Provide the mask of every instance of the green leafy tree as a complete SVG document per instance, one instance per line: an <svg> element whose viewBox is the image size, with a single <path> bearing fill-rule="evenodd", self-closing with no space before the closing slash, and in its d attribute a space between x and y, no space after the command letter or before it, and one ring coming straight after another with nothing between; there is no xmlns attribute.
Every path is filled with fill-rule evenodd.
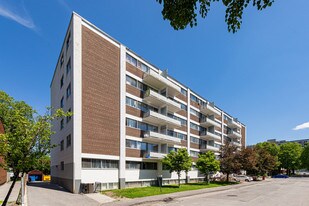
<svg viewBox="0 0 309 206"><path fill-rule="evenodd" d="M273 156L267 149L258 147L254 149L254 150L257 155L257 163L255 169L256 167L256 175L260 175L264 176L268 173L272 171L276 168L277 168L278 164L277 156Z"/></svg>
<svg viewBox="0 0 309 206"><path fill-rule="evenodd" d="M306 144L302 152L301 157L302 168L304 168L308 170L309 170L309 144Z"/></svg>
<svg viewBox="0 0 309 206"><path fill-rule="evenodd" d="M50 173L50 156L48 155L44 155L46 156L43 156L35 162L35 165L33 165L33 170L37 170L42 171L44 175L49 175Z"/></svg>
<svg viewBox="0 0 309 206"><path fill-rule="evenodd" d="M294 174L294 170L300 168L301 164L301 159L300 159L302 152L302 148L300 144L298 143L292 142L288 142L281 145L280 144L279 160L281 164L281 167L286 169L289 176L291 174L291 170L292 170Z"/></svg>
<svg viewBox="0 0 309 206"><path fill-rule="evenodd" d="M199 155L196 164L197 169L203 174L205 175L205 179L207 183L208 185L209 183L209 176L210 172L216 172L220 170L220 161L217 160L215 155L212 151L208 151L208 152L200 154Z"/></svg>
<svg viewBox="0 0 309 206"><path fill-rule="evenodd" d="M277 144L270 142L262 142L264 143L259 143L256 145L255 146L256 149L263 149L267 151L271 156L273 156L275 162L275 166L272 171L267 171L272 174L275 170L278 170L280 165L279 156L280 148ZM273 161L272 159L271 161Z"/></svg>
<svg viewBox="0 0 309 206"><path fill-rule="evenodd" d="M240 158L240 154L236 146L232 145L229 141L226 141L224 145L221 147L220 162L220 168L223 173L226 173L227 177L226 181L228 182L229 180L229 175L232 173L238 173L241 169L242 165L241 164Z"/></svg>
<svg viewBox="0 0 309 206"><path fill-rule="evenodd" d="M172 172L176 172L178 176L178 187L180 187L180 181L181 171L185 171L186 173L191 169L192 165L192 159L189 155L187 151L187 149L183 148L179 149L178 148L177 152L171 151L162 161L163 165L172 173Z"/></svg>
<svg viewBox="0 0 309 206"><path fill-rule="evenodd" d="M163 5L162 15L164 20L169 20L171 25L175 30L184 29L189 25L192 27L197 25L197 17L199 13L202 18L206 18L212 4L216 2L221 2L221 0L156 0L158 2ZM250 4L258 10L260 11L272 5L275 0L222 0L222 2L226 9L225 12L225 21L228 26L228 31L232 31L234 34L240 27L242 22L242 18L244 11Z"/></svg>
<svg viewBox="0 0 309 206"><path fill-rule="evenodd" d="M51 110L49 108L45 115L40 115L30 106L23 101L17 101L4 92L0 90L0 121L4 124L5 134L0 135L0 156L4 157L5 161L5 164L0 166L6 169L11 168L14 174L13 182L2 205L6 205L9 197L17 179L20 174L26 173L32 169L38 162L41 158L49 153L52 146L50 142L50 137L52 133L51 122L56 119L71 115L71 113L66 113L61 110L57 110L50 114Z"/></svg>

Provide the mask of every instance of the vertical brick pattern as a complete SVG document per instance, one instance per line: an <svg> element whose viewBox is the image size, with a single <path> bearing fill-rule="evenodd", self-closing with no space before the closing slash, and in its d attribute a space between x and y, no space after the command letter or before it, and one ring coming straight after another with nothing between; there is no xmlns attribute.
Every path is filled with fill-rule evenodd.
<svg viewBox="0 0 309 206"><path fill-rule="evenodd" d="M185 102L187 102L187 97L182 94L178 94L176 97L181 100Z"/></svg>
<svg viewBox="0 0 309 206"><path fill-rule="evenodd" d="M0 167L0 185L4 184L6 182L7 178L7 173L4 169ZM2 123L0 120L0 134L4 134L4 128ZM3 163L4 161L2 157L0 157L0 163Z"/></svg>
<svg viewBox="0 0 309 206"><path fill-rule="evenodd" d="M82 111L82 153L89 153L111 155L115 155L119 156L120 140L120 49L85 27L82 27Z"/></svg>
<svg viewBox="0 0 309 206"><path fill-rule="evenodd" d="M139 158L143 156L143 152L142 150L134 149L126 148L126 156L129 157L135 157Z"/></svg>
<svg viewBox="0 0 309 206"><path fill-rule="evenodd" d="M246 146L246 127L243 127L242 125L241 133L242 137L241 142L242 146Z"/></svg>
<svg viewBox="0 0 309 206"><path fill-rule="evenodd" d="M144 73L143 71L137 68L129 63L126 63L126 67L127 71L128 71L133 74L137 76L142 79L143 79Z"/></svg>

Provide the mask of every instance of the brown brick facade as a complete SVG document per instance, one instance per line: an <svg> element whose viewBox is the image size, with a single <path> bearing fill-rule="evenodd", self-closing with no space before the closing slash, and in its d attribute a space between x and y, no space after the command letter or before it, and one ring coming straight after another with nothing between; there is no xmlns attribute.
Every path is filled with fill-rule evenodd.
<svg viewBox="0 0 309 206"><path fill-rule="evenodd" d="M191 141L190 145L190 149L191 148L199 149L199 144L193 143Z"/></svg>
<svg viewBox="0 0 309 206"><path fill-rule="evenodd" d="M181 100L185 102L187 102L187 97L182 94L178 94L176 97Z"/></svg>
<svg viewBox="0 0 309 206"><path fill-rule="evenodd" d="M199 109L200 108L199 104L193 101L190 101L191 106L193 106Z"/></svg>
<svg viewBox="0 0 309 206"><path fill-rule="evenodd" d="M196 121L196 122L200 122L200 119L198 117L191 114L190 115L190 119Z"/></svg>
<svg viewBox="0 0 309 206"><path fill-rule="evenodd" d="M190 129L190 133L195 135L199 135L199 131L198 131L194 129Z"/></svg>
<svg viewBox="0 0 309 206"><path fill-rule="evenodd" d="M0 185L4 184L7 180L7 173L5 169L4 171L4 169L0 167ZM4 127L2 123L1 122L0 120L0 134L4 134ZM0 157L0 163L3 163L4 161L2 157Z"/></svg>
<svg viewBox="0 0 309 206"><path fill-rule="evenodd" d="M120 141L120 59L120 49L87 28L86 27L82 27L82 94L82 153L89 153L111 155L119 155Z"/></svg>
<svg viewBox="0 0 309 206"><path fill-rule="evenodd" d="M185 110L181 110L175 113L177 113L178 114L186 118L187 118L187 112Z"/></svg>
<svg viewBox="0 0 309 206"><path fill-rule="evenodd" d="M143 112L142 111L130 106L126 105L126 113L137 117L143 117Z"/></svg>
<svg viewBox="0 0 309 206"><path fill-rule="evenodd" d="M143 150L134 149L126 148L126 156L129 157L135 157L139 158L143 156L142 151Z"/></svg>
<svg viewBox="0 0 309 206"><path fill-rule="evenodd" d="M143 98L143 92L140 90L132 86L127 84L126 87L126 92L141 98Z"/></svg>
<svg viewBox="0 0 309 206"><path fill-rule="evenodd" d="M241 142L242 146L246 146L246 127L243 127L242 125L241 133L242 137Z"/></svg>
<svg viewBox="0 0 309 206"><path fill-rule="evenodd" d="M131 73L137 76L142 79L143 79L144 72L141 70L130 64L131 63L126 63L126 70Z"/></svg>
<svg viewBox="0 0 309 206"><path fill-rule="evenodd" d="M136 137L143 137L143 131L141 131L141 130L129 127L126 127L126 135Z"/></svg>

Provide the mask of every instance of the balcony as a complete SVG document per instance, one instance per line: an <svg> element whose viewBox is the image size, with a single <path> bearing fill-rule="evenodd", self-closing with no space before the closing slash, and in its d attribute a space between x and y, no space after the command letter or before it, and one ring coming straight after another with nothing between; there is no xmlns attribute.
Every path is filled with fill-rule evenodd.
<svg viewBox="0 0 309 206"><path fill-rule="evenodd" d="M200 106L200 110L203 114L208 115L213 115L217 117L221 116L221 112L217 111L214 106L213 104L208 103Z"/></svg>
<svg viewBox="0 0 309 206"><path fill-rule="evenodd" d="M229 131L228 132L228 137L233 138L240 139L241 138L241 134L235 131L231 130Z"/></svg>
<svg viewBox="0 0 309 206"><path fill-rule="evenodd" d="M168 88L168 95L173 96L175 96L181 92L181 88L169 80L164 76L163 75L156 72L151 69L150 69L148 73L145 73L143 78L143 82L150 85L159 90L166 88Z"/></svg>
<svg viewBox="0 0 309 206"><path fill-rule="evenodd" d="M208 141L209 140L220 141L221 143L221 137L218 135L208 131L205 131L200 134L201 138Z"/></svg>
<svg viewBox="0 0 309 206"><path fill-rule="evenodd" d="M163 159L167 154L155 152L146 152L143 156L144 158L151 159Z"/></svg>
<svg viewBox="0 0 309 206"><path fill-rule="evenodd" d="M211 151L215 152L219 152L221 150L217 147L212 146L210 145L204 145L200 148L201 152Z"/></svg>
<svg viewBox="0 0 309 206"><path fill-rule="evenodd" d="M233 128L241 128L241 124L236 120L238 119L229 119L227 122L228 127Z"/></svg>
<svg viewBox="0 0 309 206"><path fill-rule="evenodd" d="M181 105L178 103L158 93L154 91L149 89L145 93L143 101L155 107L162 107L166 105L168 107L168 111L174 113L181 110Z"/></svg>
<svg viewBox="0 0 309 206"><path fill-rule="evenodd" d="M157 125L165 125L169 127L167 128L176 128L181 127L181 122L165 115L149 110L148 112L144 113L143 117L143 121L150 124Z"/></svg>
<svg viewBox="0 0 309 206"><path fill-rule="evenodd" d="M144 135L144 140L148 142L160 144L160 143L177 144L181 144L181 140L179 138L166 135L167 134L163 134L151 131L147 131Z"/></svg>
<svg viewBox="0 0 309 206"><path fill-rule="evenodd" d="M201 126L206 127L214 126L217 127L221 127L221 125L217 122L214 120L207 117L206 117L202 119L200 123Z"/></svg>
<svg viewBox="0 0 309 206"><path fill-rule="evenodd" d="M232 145L239 147L241 147L241 143L240 142L232 141L232 143L231 141Z"/></svg>

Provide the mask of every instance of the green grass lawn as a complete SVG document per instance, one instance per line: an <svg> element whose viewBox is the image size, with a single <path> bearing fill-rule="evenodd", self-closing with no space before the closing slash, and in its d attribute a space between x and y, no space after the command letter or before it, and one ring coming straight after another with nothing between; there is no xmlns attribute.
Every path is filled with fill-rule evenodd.
<svg viewBox="0 0 309 206"><path fill-rule="evenodd" d="M196 183L182 184L179 189L177 185L167 185L162 187L162 191L160 191L160 187L152 186L149 187L131 188L114 190L104 191L101 193L103 194L115 197L116 197L137 198L142 197L158 195L162 194L166 194L184 191L195 190L207 188L212 188L222 186L230 185L236 183L221 183L217 182L219 183L211 183L207 185L206 183Z"/></svg>

